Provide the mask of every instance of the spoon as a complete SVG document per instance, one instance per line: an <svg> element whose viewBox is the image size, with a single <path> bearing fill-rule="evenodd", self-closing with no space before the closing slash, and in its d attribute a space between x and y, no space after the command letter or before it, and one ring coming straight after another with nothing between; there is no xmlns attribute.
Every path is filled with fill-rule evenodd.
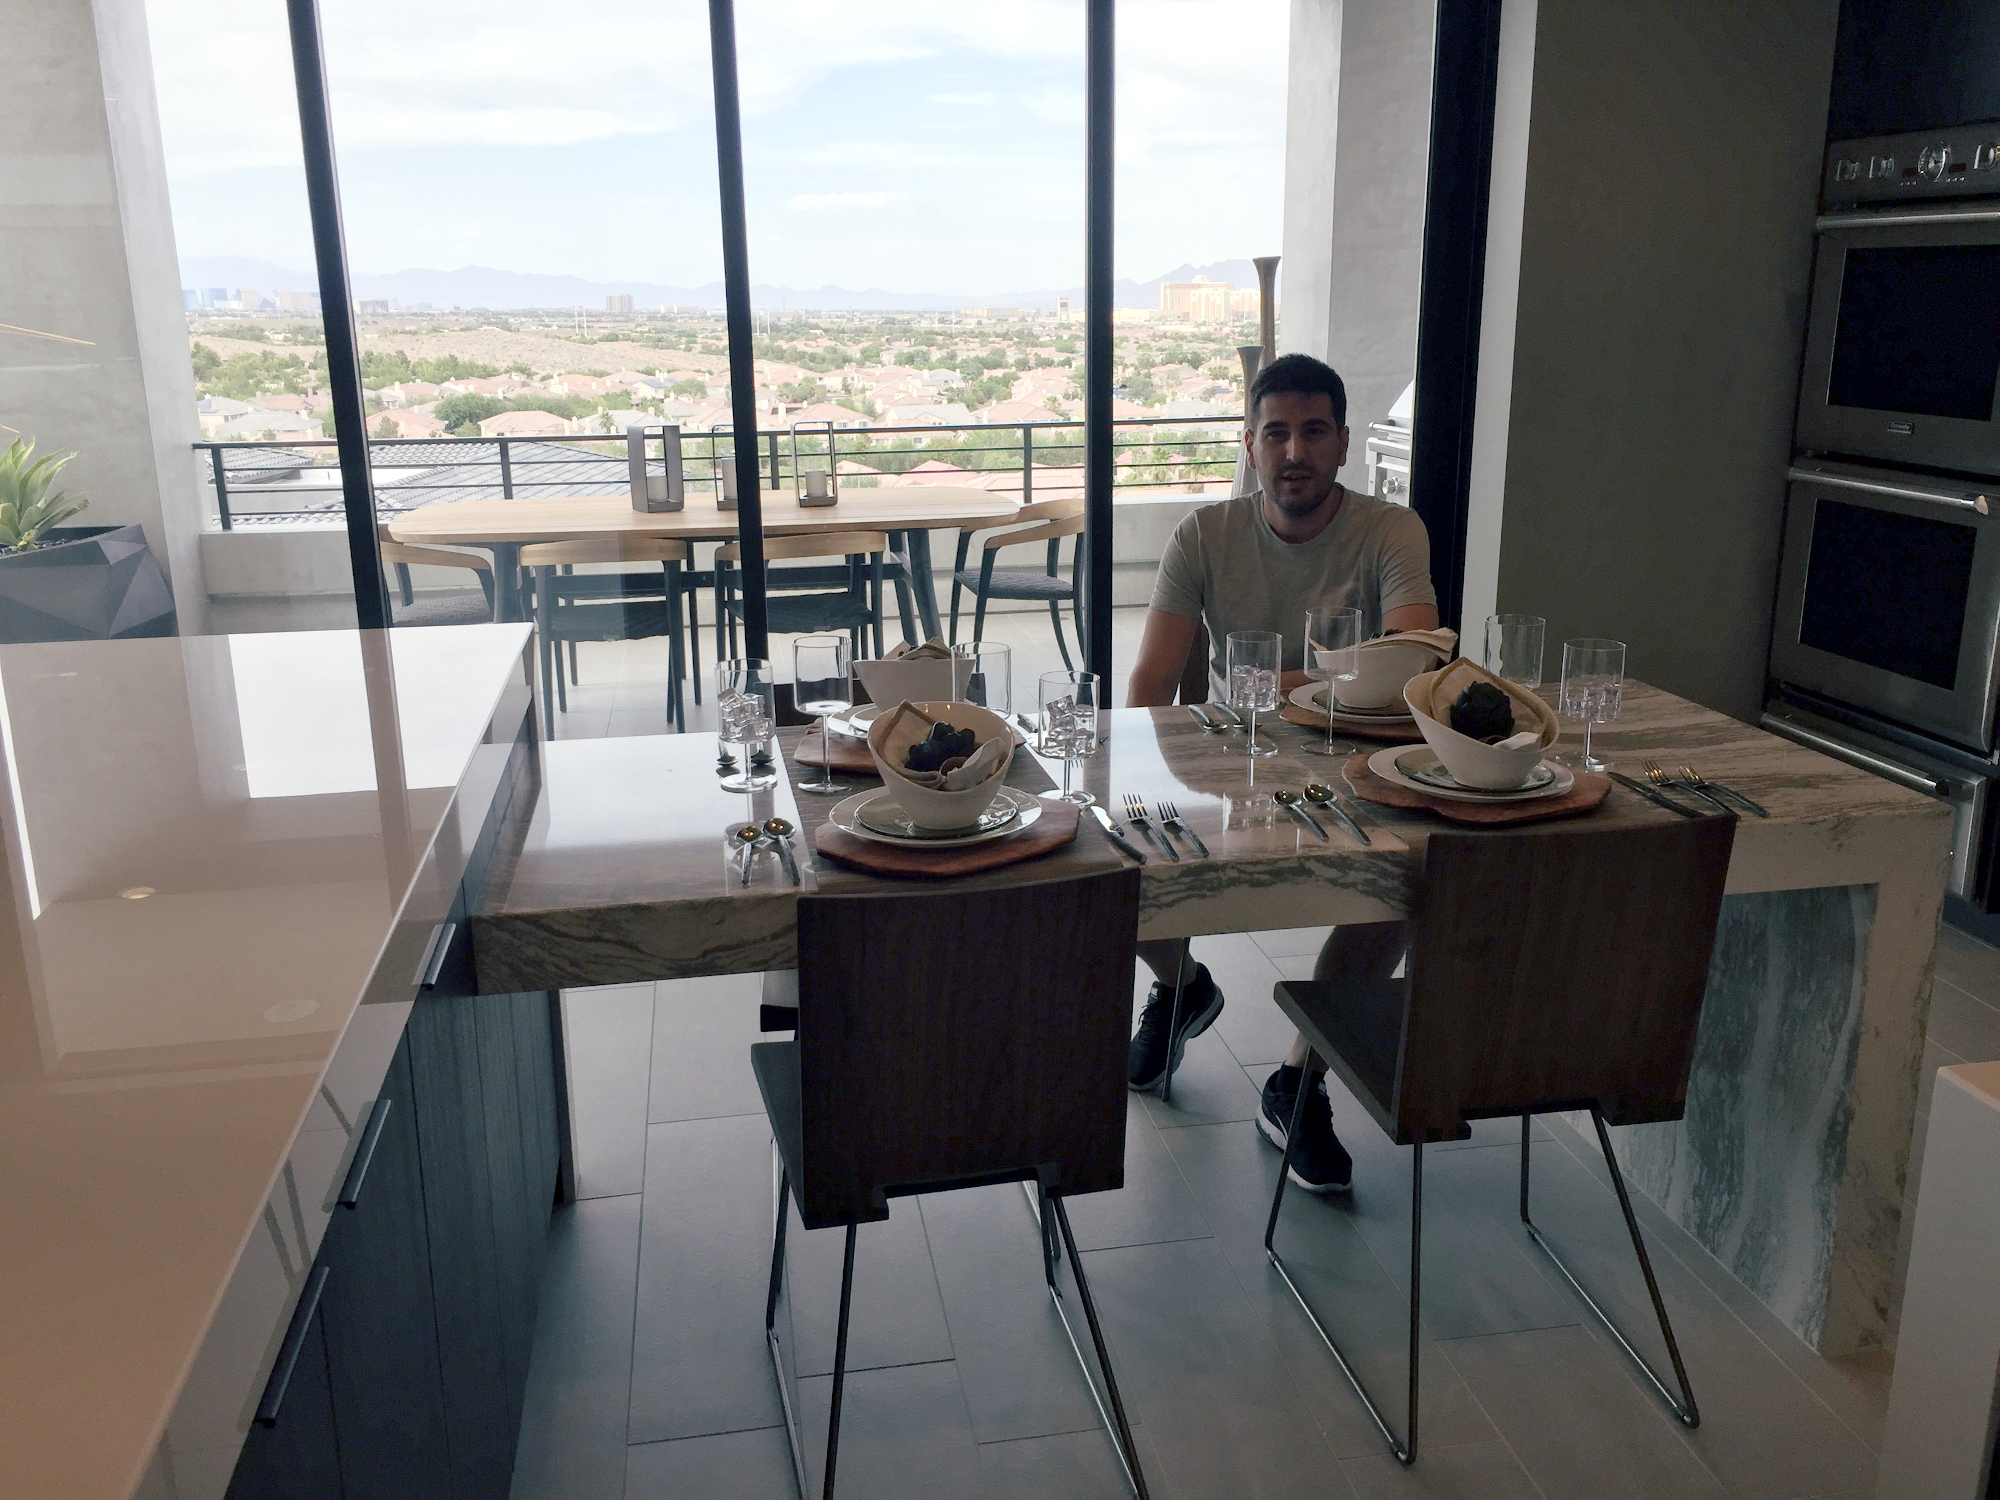
<svg viewBox="0 0 2000 1500"><path fill-rule="evenodd" d="M741 884L746 887L749 883L751 864L757 844L763 836L762 830L755 824L747 824L737 830L734 837L743 847L743 855L741 865Z"/></svg>
<svg viewBox="0 0 2000 1500"><path fill-rule="evenodd" d="M1204 732L1211 734L1220 734L1224 732L1221 726L1213 722L1193 704L1185 705L1189 714Z"/></svg>
<svg viewBox="0 0 2000 1500"><path fill-rule="evenodd" d="M1304 789L1307 800L1329 812L1364 844L1373 844L1368 833L1338 804L1334 790L1322 783L1309 782Z"/></svg>
<svg viewBox="0 0 2000 1500"><path fill-rule="evenodd" d="M1273 801L1282 807L1298 821L1315 833L1322 842L1330 842L1329 836L1302 806L1304 800L1299 794L1288 789L1279 789L1272 792Z"/></svg>
<svg viewBox="0 0 2000 1500"><path fill-rule="evenodd" d="M766 820L762 830L773 837L777 844L781 860L794 886L801 884L798 868L788 841L795 827L787 820L776 815Z"/></svg>

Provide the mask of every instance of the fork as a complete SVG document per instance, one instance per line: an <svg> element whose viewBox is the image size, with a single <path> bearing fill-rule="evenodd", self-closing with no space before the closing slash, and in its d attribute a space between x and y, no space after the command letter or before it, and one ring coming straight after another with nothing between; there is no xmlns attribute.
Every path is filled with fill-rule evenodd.
<svg viewBox="0 0 2000 1500"><path fill-rule="evenodd" d="M1687 791L1720 811L1734 816L1734 810L1716 798L1697 788L1675 779L1656 762L1649 759L1642 762L1646 779L1662 791Z"/></svg>
<svg viewBox="0 0 2000 1500"><path fill-rule="evenodd" d="M1712 788L1737 802L1759 817L1769 817L1767 810L1757 803L1740 793L1719 783L1713 782L1699 776L1691 766L1683 765L1680 769L1681 778L1689 785L1698 790Z"/></svg>
<svg viewBox="0 0 2000 1500"><path fill-rule="evenodd" d="M1210 853L1201 839L1194 831L1179 821L1175 804L1162 799L1157 805L1162 827L1171 833L1177 833L1189 842L1202 857L1210 858Z"/></svg>
<svg viewBox="0 0 2000 1500"><path fill-rule="evenodd" d="M1123 797L1126 820L1131 825L1137 827L1174 862L1179 862L1180 857L1171 840L1153 826L1149 820L1143 798L1134 794L1126 793Z"/></svg>

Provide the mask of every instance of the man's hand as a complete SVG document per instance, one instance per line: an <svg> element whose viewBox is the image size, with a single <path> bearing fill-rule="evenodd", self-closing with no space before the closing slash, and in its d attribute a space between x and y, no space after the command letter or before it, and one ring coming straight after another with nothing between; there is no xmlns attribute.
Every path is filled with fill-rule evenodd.
<svg viewBox="0 0 2000 1500"><path fill-rule="evenodd" d="M1127 707L1167 706L1173 703L1195 636L1198 620L1149 608L1138 655L1128 681Z"/></svg>

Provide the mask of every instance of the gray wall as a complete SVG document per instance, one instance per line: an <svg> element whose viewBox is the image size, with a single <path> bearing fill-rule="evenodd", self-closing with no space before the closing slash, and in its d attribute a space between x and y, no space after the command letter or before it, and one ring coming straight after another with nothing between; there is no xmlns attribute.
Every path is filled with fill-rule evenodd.
<svg viewBox="0 0 2000 1500"><path fill-rule="evenodd" d="M1433 8L1403 0L1292 0L1287 139L1283 349L1313 354L1333 364L1347 384L1353 445L1345 482L1362 484L1361 454L1368 422L1381 420L1414 375L1423 214L1426 189L1433 44Z"/></svg>
<svg viewBox="0 0 2000 1500"><path fill-rule="evenodd" d="M1519 238L1489 255L1468 599L1547 616L1551 678L1565 637L1608 636L1628 641L1630 673L1746 720L1760 710L1838 0L1619 0L1507 0L1493 235ZM1509 110L1528 99L1525 141Z"/></svg>
<svg viewBox="0 0 2000 1500"><path fill-rule="evenodd" d="M208 602L199 558L200 497L190 445L198 435L143 0L0 0L0 243L0 299L5 321L87 342L73 343L0 331L0 422L37 441L40 450L74 449L81 455L64 471L63 487L92 501L74 524L140 523L174 586L184 634L203 630Z"/></svg>

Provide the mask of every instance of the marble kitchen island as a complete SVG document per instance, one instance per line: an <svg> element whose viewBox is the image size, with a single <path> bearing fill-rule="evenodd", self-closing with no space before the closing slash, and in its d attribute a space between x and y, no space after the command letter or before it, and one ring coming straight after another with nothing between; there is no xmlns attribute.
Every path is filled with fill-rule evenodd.
<svg viewBox="0 0 2000 1500"><path fill-rule="evenodd" d="M45 1500L220 1499L253 1447L290 1469L289 1494L342 1495L373 1451L402 1464L409 1452L369 1426L387 1394L416 1431L422 1402L396 1385L399 1365L429 1372L424 1397L443 1407L450 1299L430 1295L460 1249L521 1248L505 1268L514 1305L492 1319L533 1322L534 1191L500 1214L482 1200L505 1174L456 1162L463 1202L429 1216L394 1213L447 1144L485 1136L494 1114L540 1121L507 1137L521 1165L513 1183L554 1182L557 1141L548 996L471 997L463 928L463 880L481 878L511 798L531 797L535 755L525 625L380 632L344 631L0 647L0 1174L9 1216L0 1236L0 1494ZM478 1460L480 1414L443 1410L428 1451L457 1472ZM295 1322L308 1340L270 1428L250 1425ZM452 1026L486 1044L487 1073L430 1067ZM459 1245L451 1228L483 1219L488 1228ZM345 1423L348 1451L334 1453L332 1422ZM412 1493L442 1494L411 1467ZM553 1192L540 1193L544 1237Z"/></svg>
<svg viewBox="0 0 2000 1500"><path fill-rule="evenodd" d="M1632 1178L1800 1336L1831 1356L1878 1346L1888 1340L1894 1261L1928 996L1928 973L1949 856L1950 812L1939 803L1656 689L1628 682L1622 718L1597 732L1602 751L1631 772L1647 757L1696 767L1758 800L1772 815L1739 823L1685 1121L1614 1132ZM547 747L542 798L509 837L473 915L479 985L497 991L588 986L793 966L796 893L768 866L745 891L726 878L721 836L731 823L777 811L812 830L827 805L783 786L748 801L715 789L710 735L558 743ZM1175 708L1110 713L1103 753L1081 764L1082 783L1111 805L1126 791L1172 799L1215 857L1172 864L1154 856L1143 871L1141 935L1170 937L1386 920L1407 912L1414 857L1435 822L1427 815L1367 806L1374 842L1366 848L1336 829L1326 845L1256 802L1257 792L1328 778L1329 761L1302 753L1305 732L1272 724L1281 754L1251 766ZM1087 818L1076 846L1029 865L970 878L987 882L1101 868L1121 858ZM804 875L807 890L879 891L889 884L815 860ZM1593 819L1647 821L1673 816L1616 789ZM1047 777L1021 754L1012 779L1040 788Z"/></svg>

